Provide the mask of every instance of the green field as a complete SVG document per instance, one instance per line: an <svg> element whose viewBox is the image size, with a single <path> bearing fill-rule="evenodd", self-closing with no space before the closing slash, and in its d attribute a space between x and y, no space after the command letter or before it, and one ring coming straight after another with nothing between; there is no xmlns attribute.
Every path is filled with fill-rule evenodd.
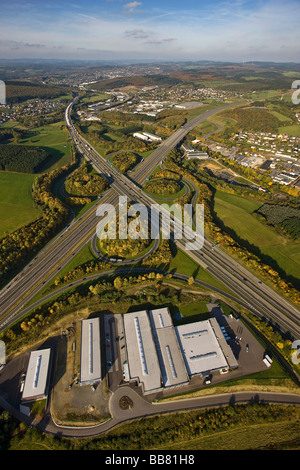
<svg viewBox="0 0 300 470"><path fill-rule="evenodd" d="M42 172L54 169L70 163L70 159L71 151L68 131L64 127L64 122L60 122L33 129L31 131L37 131L39 135L32 136L22 139L19 143L23 145L34 145L42 147L49 153L50 153L52 157L43 167L40 172Z"/></svg>
<svg viewBox="0 0 300 470"><path fill-rule="evenodd" d="M40 216L41 212L34 207L31 195L31 188L36 175L30 174L6 172L0 172L0 237L4 236L6 232L10 233L24 225L30 223Z"/></svg>
<svg viewBox="0 0 300 470"><path fill-rule="evenodd" d="M156 450L221 450L273 450L292 450L299 449L299 422L296 420L291 421L281 422L271 423L266 423L241 426L225 431L216 431L206 435L197 437L191 440L183 440L178 443L160 447Z"/></svg>
<svg viewBox="0 0 300 470"><path fill-rule="evenodd" d="M80 100L83 103L92 103L105 100L111 97L111 95L103 93L98 93L96 94L88 94Z"/></svg>
<svg viewBox="0 0 300 470"><path fill-rule="evenodd" d="M204 121L193 129L193 133L197 135L199 134L200 136L212 133L218 130L218 125L211 122L208 120L206 120Z"/></svg>
<svg viewBox="0 0 300 470"><path fill-rule="evenodd" d="M282 133L286 134L290 136L300 137L300 124L295 124L293 125L280 127L279 130L280 133Z"/></svg>
<svg viewBox="0 0 300 470"><path fill-rule="evenodd" d="M267 257L271 257L286 274L295 278L299 278L300 266L300 241L294 241L282 236L273 229L256 219L251 213L261 206L260 202L252 200L248 200L238 196L217 191L215 197L215 210L217 215L227 227L231 228L241 239L246 240L260 250L262 254Z"/></svg>
<svg viewBox="0 0 300 470"><path fill-rule="evenodd" d="M199 265L193 260L185 253L179 249L172 259L167 269L172 272L186 275L198 280L205 282L226 292L233 294L230 290L219 281L215 278L206 270ZM193 285L191 285L189 289L193 290Z"/></svg>
<svg viewBox="0 0 300 470"><path fill-rule="evenodd" d="M271 112L272 116L273 115L279 119L279 120L283 122L290 123L292 122L292 120L286 116L278 112L278 111L273 110L269 112Z"/></svg>

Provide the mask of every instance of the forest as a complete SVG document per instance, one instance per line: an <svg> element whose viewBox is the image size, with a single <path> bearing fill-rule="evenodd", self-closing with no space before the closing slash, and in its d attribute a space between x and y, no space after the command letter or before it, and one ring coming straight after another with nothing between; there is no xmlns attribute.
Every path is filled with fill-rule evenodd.
<svg viewBox="0 0 300 470"><path fill-rule="evenodd" d="M246 107L248 108L242 107L236 108L227 110L220 113L220 116L233 119L237 122L237 127L243 131L264 132L277 132L279 127L282 126L282 122L275 116L270 113L268 109L260 108Z"/></svg>
<svg viewBox="0 0 300 470"><path fill-rule="evenodd" d="M34 83L23 81L6 81L6 89L7 103L9 104L21 102L30 99L53 99L68 93L68 88L64 87L54 87L43 85L39 83Z"/></svg>
<svg viewBox="0 0 300 470"><path fill-rule="evenodd" d="M50 156L44 149L38 147L32 146L13 145L0 144L0 170L12 171L26 173L37 173L44 163Z"/></svg>
<svg viewBox="0 0 300 470"><path fill-rule="evenodd" d="M16 128L0 128L0 144L5 144L9 143L13 140L17 144L18 140L24 138L27 133L28 135L28 131L24 132L23 130ZM35 133L31 131L31 135L35 135Z"/></svg>

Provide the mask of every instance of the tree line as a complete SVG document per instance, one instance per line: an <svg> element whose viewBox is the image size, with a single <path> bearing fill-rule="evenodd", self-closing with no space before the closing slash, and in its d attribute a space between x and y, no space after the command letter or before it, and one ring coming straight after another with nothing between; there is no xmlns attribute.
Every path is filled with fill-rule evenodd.
<svg viewBox="0 0 300 470"><path fill-rule="evenodd" d="M214 432L218 433L238 429L250 429L255 426L261 431L260 424L266 427L266 423L272 423L275 429L282 423L290 422L291 430L291 436L286 436L285 442L260 442L256 444L259 449L285 450L288 442L288 448L297 447L297 424L299 417L298 407L267 404L253 402L246 404L232 404L225 407L212 408L194 410L183 413L174 413L133 421L103 435L87 439L77 439L55 438L48 434L39 432L35 427L26 427L13 418L6 410L0 414L0 425L3 430L0 440L0 450L18 450L36 448L45 448L53 450L131 450L166 449L175 444L179 449L182 442L190 442L193 449L194 447L193 441L202 437L214 436ZM188 453L185 457L185 463L193 465L196 461L193 455Z"/></svg>

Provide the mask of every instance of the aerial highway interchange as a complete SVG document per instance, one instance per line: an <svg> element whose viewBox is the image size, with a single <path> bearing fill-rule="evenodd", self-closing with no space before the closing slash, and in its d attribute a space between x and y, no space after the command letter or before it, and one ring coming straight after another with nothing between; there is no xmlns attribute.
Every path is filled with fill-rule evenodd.
<svg viewBox="0 0 300 470"><path fill-rule="evenodd" d="M117 207L119 202L119 196L126 196L129 201L143 204L148 208L156 202L142 190L142 185L157 166L161 164L171 149L177 146L193 127L213 114L225 108L226 106L204 112L185 124L159 145L146 160L139 163L135 170L128 177L121 174L100 155L77 131L71 120L71 110L78 97L76 95L66 108L65 119L70 134L78 150L93 166L100 173L107 178L111 187L99 200L96 204L79 219L74 221L50 242L18 276L4 288L0 294L0 306L1 310L0 325L0 331L6 328L20 316L23 310L28 303L43 287L47 283L56 276L59 272L95 235L99 218L97 214L97 208L99 204L110 204ZM299 318L299 311L286 299L264 284L251 273L205 237L203 247L198 250L186 250L187 239L184 234L181 240L174 240L179 248L205 269L227 286L241 304L253 313L263 318L268 318L284 332L289 334L291 338L296 339L300 337Z"/></svg>

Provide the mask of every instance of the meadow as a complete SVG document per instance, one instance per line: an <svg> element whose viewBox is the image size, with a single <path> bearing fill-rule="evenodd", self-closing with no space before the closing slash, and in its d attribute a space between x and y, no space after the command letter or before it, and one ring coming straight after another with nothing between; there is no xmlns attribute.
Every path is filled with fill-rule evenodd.
<svg viewBox="0 0 300 470"><path fill-rule="evenodd" d="M64 121L51 124L30 130L38 132L37 135L22 139L19 143L23 145L38 146L44 148L52 157L40 170L41 173L55 169L70 163L70 159L71 151L69 134L65 127Z"/></svg>
<svg viewBox="0 0 300 470"><path fill-rule="evenodd" d="M261 253L270 264L270 258L275 261L279 268L285 272L288 277L299 278L300 266L300 242L283 236L272 228L257 219L252 213L262 205L259 201L251 200L247 200L239 196L225 193L221 191L217 191L215 195L215 211L218 217L221 219L225 226L231 229L241 238L260 250Z"/></svg>
<svg viewBox="0 0 300 470"><path fill-rule="evenodd" d="M0 237L4 236L6 232L11 232L37 219L41 214L40 210L35 209L31 195L31 188L36 175L32 174L17 173L11 172L0 172Z"/></svg>

